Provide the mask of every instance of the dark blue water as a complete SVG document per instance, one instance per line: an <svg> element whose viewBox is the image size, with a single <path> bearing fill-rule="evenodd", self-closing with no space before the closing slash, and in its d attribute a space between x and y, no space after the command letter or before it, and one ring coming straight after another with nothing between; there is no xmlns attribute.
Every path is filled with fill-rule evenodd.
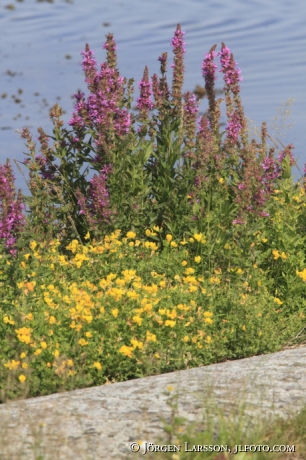
<svg viewBox="0 0 306 460"><path fill-rule="evenodd" d="M4 163L7 157L23 161L25 146L15 130L28 126L35 138L37 127L42 126L50 135L52 126L48 116L49 109L57 100L66 112L63 120L68 121L73 110L72 94L78 89L86 89L82 70L80 53L88 41L99 63L105 59L105 53L101 48L107 33L114 33L118 48L118 66L122 76L135 79L136 83L141 79L144 67L148 64L150 74L159 73L158 56L165 50L172 59L170 42L177 23L181 23L182 28L186 33L185 38L187 51L185 58L186 69L184 90L193 90L197 84L202 85L201 64L204 56L214 43L218 43L218 50L222 41L233 51L235 59L242 71L241 95L246 115L260 127L261 121L267 121L272 135L279 138L284 144L293 143L296 147L294 152L301 170L306 160L306 91L305 86L306 64L306 4L304 0L248 0L217 1L191 0L157 0L153 2L145 0L91 0L87 2L76 0L72 3L56 0L52 3L43 3L32 0L13 3L15 10L5 8L6 2L0 1L0 83L0 162ZM280 119L280 132L273 131L271 127L278 108L291 99L295 100L291 106L292 112L289 120ZM24 178L13 163L17 187L28 193ZM203 100L200 110L205 111L207 102ZM221 73L216 86L222 88ZM299 179L301 174L295 169L295 178ZM287 125L295 125L290 129Z"/></svg>

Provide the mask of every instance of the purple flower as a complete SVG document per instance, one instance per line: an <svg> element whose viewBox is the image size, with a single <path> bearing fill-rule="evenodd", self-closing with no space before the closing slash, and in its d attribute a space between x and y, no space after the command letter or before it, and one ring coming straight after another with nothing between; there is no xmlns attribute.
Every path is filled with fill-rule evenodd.
<svg viewBox="0 0 306 460"><path fill-rule="evenodd" d="M245 223L246 222L241 219L243 218L238 218L234 220L233 219L232 224L237 225L244 225Z"/></svg>
<svg viewBox="0 0 306 460"><path fill-rule="evenodd" d="M240 76L241 71L238 67L236 68L237 64L234 60L233 55L228 47L227 48L223 42L222 44L222 48L218 55L220 56L221 68L220 72L223 72L224 76L224 80L227 86L232 88L233 93L238 93L240 90L238 83L243 80Z"/></svg>
<svg viewBox="0 0 306 460"><path fill-rule="evenodd" d="M153 109L154 105L151 100L152 91L151 90L151 83L149 79L148 72L148 67L146 66L144 71L143 78L138 84L138 85L140 89L140 96L137 100L137 108L141 110L143 109L148 110L149 110Z"/></svg>
<svg viewBox="0 0 306 460"><path fill-rule="evenodd" d="M237 142L242 126L240 121L240 117L239 112L235 111L230 115L228 124L226 128L227 132L227 135L231 142L233 143Z"/></svg>
<svg viewBox="0 0 306 460"><path fill-rule="evenodd" d="M171 45L174 49L174 52L177 51L185 53L186 51L185 47L183 46L186 44L183 40L183 36L185 35L185 32L181 30L180 26L178 25L176 30L174 36L171 41ZM161 58L158 59L161 61Z"/></svg>
<svg viewBox="0 0 306 460"><path fill-rule="evenodd" d="M239 183L241 184L238 184L238 189L241 190L245 189L246 187L247 186L243 183Z"/></svg>
<svg viewBox="0 0 306 460"><path fill-rule="evenodd" d="M216 56L217 55L215 51L216 45L214 45L208 54L206 54L202 64L202 74L205 80L206 84L212 85L210 84L218 79L217 78L215 72L217 68L217 66L213 61Z"/></svg>
<svg viewBox="0 0 306 460"><path fill-rule="evenodd" d="M12 247L16 241L16 237L17 233L21 232L27 222L22 212L25 207L22 201L22 195L20 190L18 191L17 200L15 200L15 193L14 180L15 180L9 160L8 159L4 166L0 165L0 239L5 240L6 246L11 254L15 256L17 251Z"/></svg>

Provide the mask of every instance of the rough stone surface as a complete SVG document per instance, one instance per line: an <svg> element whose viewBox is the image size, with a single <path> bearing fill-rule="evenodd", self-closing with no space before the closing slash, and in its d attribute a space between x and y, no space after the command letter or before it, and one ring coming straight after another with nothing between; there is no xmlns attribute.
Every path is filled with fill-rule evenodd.
<svg viewBox="0 0 306 460"><path fill-rule="evenodd" d="M44 459L70 460L93 459L123 459L144 457L140 454L131 454L128 443L139 440L156 443L163 434L163 418L169 422L171 418L171 408L167 403L170 394L178 393L178 415L192 422L200 418L208 401L214 401L228 413L235 410L240 402L245 402L245 417L260 418L278 415L286 417L299 411L306 403L306 345L300 348L290 349L276 353L228 362L120 383L73 391L20 401L7 403L0 406L0 438L7 441L4 451L0 453L0 460L20 460L37 459L40 452L44 453ZM34 446L33 433L36 429L36 434L41 430L41 446ZM167 393L167 386L171 386L175 389ZM44 426L39 426L40 422L44 422Z"/></svg>

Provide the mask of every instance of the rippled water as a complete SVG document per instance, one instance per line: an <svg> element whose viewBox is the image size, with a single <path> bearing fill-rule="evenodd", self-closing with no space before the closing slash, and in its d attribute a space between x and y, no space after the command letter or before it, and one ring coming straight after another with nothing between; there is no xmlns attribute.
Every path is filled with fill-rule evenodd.
<svg viewBox="0 0 306 460"><path fill-rule="evenodd" d="M72 3L56 0L52 4L27 0L9 5L9 0L6 5L2 0L0 7L1 70L0 109L0 162L4 163L6 158L24 160L25 147L15 130L27 125L36 138L36 130L40 125L50 134L52 125L48 117L49 108L58 100L66 113L63 120L68 121L73 109L73 101L71 97L77 90L86 88L80 63L81 59L80 53L87 42L94 51L98 62L105 60L105 52L101 48L107 33L114 33L118 48L118 64L121 74L138 82L142 76L144 66L148 64L150 74L159 73L159 63L156 58L165 50L172 56L170 42L177 23L181 23L182 28L186 33L185 37L187 52L185 56L186 72L184 90L193 90L197 84L203 84L201 73L202 59L213 44L218 43L219 50L222 40L232 50L242 72L243 79L241 93L246 115L259 125L263 121L269 122L277 112L277 107L290 98L295 99L289 123L296 124L280 139L285 143L292 142L296 147L294 152L301 170L306 160L306 119L305 115L306 99L305 81L306 67L306 41L305 37L306 5L305 0L247 0L216 0L157 0L153 2L145 0L91 0L87 2L76 0ZM17 187L28 193L24 179L14 164ZM222 88L221 75L217 82L217 87ZM202 101L201 110L206 109L206 101ZM295 170L295 177L299 178L302 174Z"/></svg>

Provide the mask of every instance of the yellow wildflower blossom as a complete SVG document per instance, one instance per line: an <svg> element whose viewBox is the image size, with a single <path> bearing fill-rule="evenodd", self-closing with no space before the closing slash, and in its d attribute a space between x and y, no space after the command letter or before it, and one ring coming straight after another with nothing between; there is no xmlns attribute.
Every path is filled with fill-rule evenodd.
<svg viewBox="0 0 306 460"><path fill-rule="evenodd" d="M143 347L143 342L139 341L135 339L131 339L130 341L133 347L133 349L137 348L142 349Z"/></svg>
<svg viewBox="0 0 306 460"><path fill-rule="evenodd" d="M102 368L102 364L101 366L100 362L94 362L93 364L93 368L94 366L97 370L101 370Z"/></svg>
<svg viewBox="0 0 306 460"><path fill-rule="evenodd" d="M10 324L14 325L15 323L15 322L12 318L11 316L4 316L3 318L3 322L6 324Z"/></svg>
<svg viewBox="0 0 306 460"><path fill-rule="evenodd" d="M273 299L275 303L279 305L283 304L283 303L279 298L275 297Z"/></svg>
<svg viewBox="0 0 306 460"><path fill-rule="evenodd" d="M35 249L37 245L36 241L31 241L29 245L29 246L34 252L34 248Z"/></svg>
<svg viewBox="0 0 306 460"><path fill-rule="evenodd" d="M134 315L136 316L132 316L134 317L132 318L134 322L138 324L139 326L141 325L143 320L139 315Z"/></svg>
<svg viewBox="0 0 306 460"><path fill-rule="evenodd" d="M26 376L22 374L18 377L20 382L22 383L26 380Z"/></svg>
<svg viewBox="0 0 306 460"><path fill-rule="evenodd" d="M116 308L112 309L112 314L116 319L118 316L119 310L117 309L119 308Z"/></svg>
<svg viewBox="0 0 306 460"><path fill-rule="evenodd" d="M171 242L173 238L174 237L170 234L167 234L166 236L166 240L169 242Z"/></svg>
<svg viewBox="0 0 306 460"><path fill-rule="evenodd" d="M82 346L84 346L88 345L88 340L87 342L84 338L80 338L82 339L79 339L78 343Z"/></svg>
<svg viewBox="0 0 306 460"><path fill-rule="evenodd" d="M21 361L17 361L13 360L3 365L6 367L10 370L16 369L19 366L20 362Z"/></svg>
<svg viewBox="0 0 306 460"><path fill-rule="evenodd" d="M136 237L136 233L132 231L130 231L126 234L127 238L131 238L132 239Z"/></svg>
<svg viewBox="0 0 306 460"><path fill-rule="evenodd" d="M272 253L274 257L274 260L277 260L280 256L279 251L277 250L272 250Z"/></svg>
<svg viewBox="0 0 306 460"><path fill-rule="evenodd" d="M176 322L177 321L170 320L166 320L165 322L165 326L168 326L172 328L175 326Z"/></svg>
<svg viewBox="0 0 306 460"><path fill-rule="evenodd" d="M129 347L125 345L123 345L119 350L119 352L126 356L130 358L133 356L133 347Z"/></svg>
<svg viewBox="0 0 306 460"><path fill-rule="evenodd" d="M150 341L155 342L157 341L156 336L156 335L148 331L146 333L146 341L148 342Z"/></svg>
<svg viewBox="0 0 306 460"><path fill-rule="evenodd" d="M306 268L304 269L302 269L304 270L299 272L297 269L296 272L297 276L299 276L302 280L306 282Z"/></svg>

